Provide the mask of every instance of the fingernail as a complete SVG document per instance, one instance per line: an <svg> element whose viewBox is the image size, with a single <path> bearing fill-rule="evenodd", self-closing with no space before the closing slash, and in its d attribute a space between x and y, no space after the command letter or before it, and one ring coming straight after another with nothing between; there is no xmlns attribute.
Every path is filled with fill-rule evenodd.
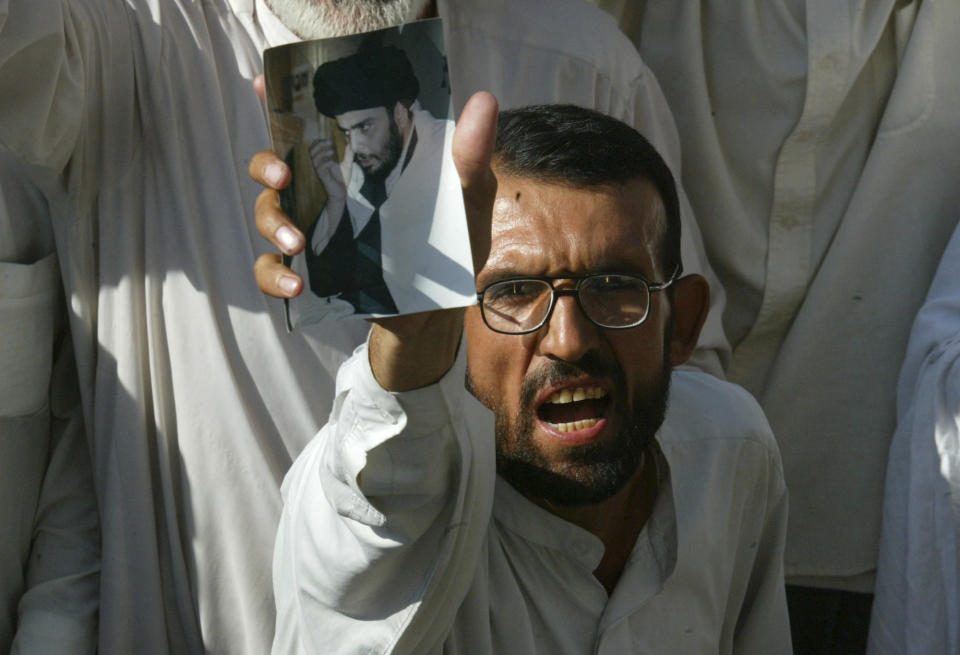
<svg viewBox="0 0 960 655"><path fill-rule="evenodd" d="M287 226L282 226L277 229L275 235L285 252L290 253L296 249L300 244L300 238L292 229Z"/></svg>
<svg viewBox="0 0 960 655"><path fill-rule="evenodd" d="M295 278L288 276L281 276L278 282L278 284L282 291L289 296L291 296L299 290L300 282Z"/></svg>
<svg viewBox="0 0 960 655"><path fill-rule="evenodd" d="M285 173L283 164L274 162L269 164L265 167L264 174L265 179L274 187L278 186L283 180Z"/></svg>

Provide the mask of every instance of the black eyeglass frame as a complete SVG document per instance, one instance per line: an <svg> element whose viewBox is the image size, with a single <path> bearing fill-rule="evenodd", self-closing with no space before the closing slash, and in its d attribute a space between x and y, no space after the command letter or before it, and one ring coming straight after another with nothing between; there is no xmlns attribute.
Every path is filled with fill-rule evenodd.
<svg viewBox="0 0 960 655"><path fill-rule="evenodd" d="M649 316L650 304L650 294L667 289L682 276L682 264L678 264L670 278L663 283L654 283L637 274L620 272L597 272L580 275L528 276L508 278L492 282L476 294L484 324L492 331L508 335L523 335L538 331L549 321L559 296L574 296L582 313L593 325L605 329L615 330L632 329L644 323ZM506 331L492 327L487 319L483 301L484 294L493 286L505 283L523 281L538 281L545 282L551 287L551 299L543 319L534 327L519 331ZM584 281L591 278L614 275L638 280L646 287L648 294L648 303L643 315L638 321L625 326L608 326L599 323L592 318L585 308L580 296L580 288ZM559 289L554 286L556 280L567 280L576 281L575 287L568 289Z"/></svg>

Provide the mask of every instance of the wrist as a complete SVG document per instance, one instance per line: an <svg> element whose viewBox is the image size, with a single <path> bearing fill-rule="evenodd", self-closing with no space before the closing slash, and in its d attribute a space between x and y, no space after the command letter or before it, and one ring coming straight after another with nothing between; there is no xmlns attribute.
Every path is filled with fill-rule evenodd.
<svg viewBox="0 0 960 655"><path fill-rule="evenodd" d="M406 391L430 385L441 379L453 367L463 328L463 308L456 308L388 318L378 319L372 329L369 342L369 360L374 377L385 390L395 392Z"/></svg>

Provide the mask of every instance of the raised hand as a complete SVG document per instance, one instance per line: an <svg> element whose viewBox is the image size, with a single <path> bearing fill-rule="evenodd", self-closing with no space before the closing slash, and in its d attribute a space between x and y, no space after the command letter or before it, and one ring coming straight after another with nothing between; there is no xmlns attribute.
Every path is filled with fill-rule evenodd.
<svg viewBox="0 0 960 655"><path fill-rule="evenodd" d="M317 139L309 146L309 152L314 169L328 196L328 203L332 203L342 205L346 198L346 190L350 182L350 176L352 169L352 152L348 144L342 162L337 160L335 145L330 139ZM340 212L330 211L330 215L338 218L342 212L342 207Z"/></svg>
<svg viewBox="0 0 960 655"><path fill-rule="evenodd" d="M370 362L375 378L386 390L401 391L424 386L440 379L453 364L462 329L463 310L459 308L377 319L370 337ZM453 143L453 158L460 178L470 235L475 271L481 270L489 253L492 213L497 183L491 168L491 159L495 140L498 106L495 98L490 93L480 92L472 96L464 108L456 127Z"/></svg>
<svg viewBox="0 0 960 655"><path fill-rule="evenodd" d="M370 359L375 377L386 390L401 391L427 385L439 379L453 364L462 329L463 308L376 319L370 342ZM475 272L481 270L489 253L491 218L497 183L490 166L496 133L497 101L490 93L480 92L470 98L458 121L453 142L453 157L460 179L470 234ZM255 208L256 224L260 234L287 255L298 254L306 244L303 234L282 211L279 204L278 191L290 183L290 171L286 164L269 149L254 155L249 167L251 177L266 188L258 197ZM279 252L260 256L253 266L258 285L263 292L274 297L288 298L298 295L303 289L303 279L283 264ZM318 154L334 160L326 149L318 148ZM262 84L255 81L255 88L263 98ZM353 159L344 157L344 164Z"/></svg>

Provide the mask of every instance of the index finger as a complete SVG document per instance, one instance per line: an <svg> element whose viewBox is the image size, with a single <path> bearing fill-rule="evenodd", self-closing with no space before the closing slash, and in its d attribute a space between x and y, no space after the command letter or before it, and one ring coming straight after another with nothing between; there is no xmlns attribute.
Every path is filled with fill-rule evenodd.
<svg viewBox="0 0 960 655"><path fill-rule="evenodd" d="M254 155L250 162L248 171L252 179L264 186L277 190L284 188L289 184L291 176L290 170L286 163L271 150L262 150Z"/></svg>
<svg viewBox="0 0 960 655"><path fill-rule="evenodd" d="M290 220L282 210L279 203L278 190L287 186L291 178L290 168L270 150L263 150L254 155L249 166L249 173L254 180L266 187L258 196L255 207L256 226L261 235L289 255L297 254L303 247L305 242L303 234Z"/></svg>

